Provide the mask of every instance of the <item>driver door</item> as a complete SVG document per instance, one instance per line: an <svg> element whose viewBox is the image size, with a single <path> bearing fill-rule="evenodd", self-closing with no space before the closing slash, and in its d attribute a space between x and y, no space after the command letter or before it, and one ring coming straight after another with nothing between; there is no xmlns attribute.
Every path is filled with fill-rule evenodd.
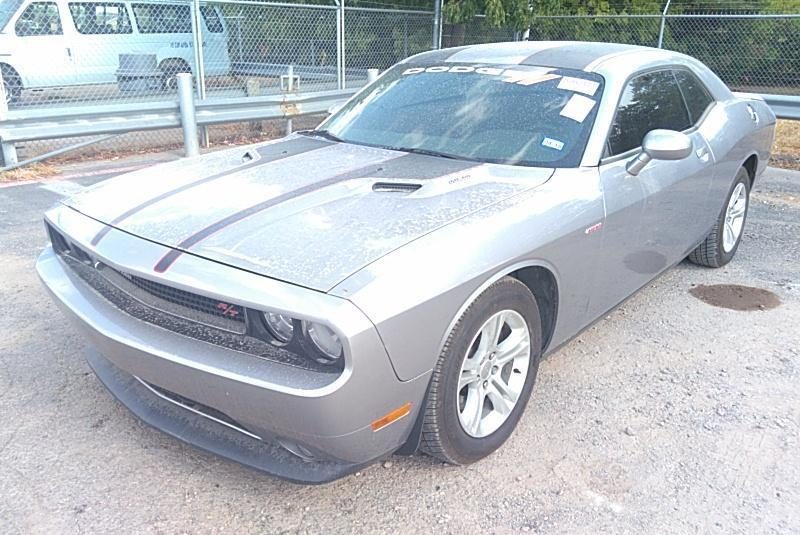
<svg viewBox="0 0 800 535"><path fill-rule="evenodd" d="M670 69L647 71L632 78L624 89L607 143L607 157L601 161L600 174L606 202L606 220L604 224L603 261L597 292L589 306L596 316L615 306L667 268L681 260L706 231L705 205L712 178L713 161L708 145L699 132L693 131L689 114L674 75ZM653 129L667 129L685 132L693 142L693 150L689 157L675 161L652 160L636 177L626 171L626 164L639 153L644 136Z"/></svg>

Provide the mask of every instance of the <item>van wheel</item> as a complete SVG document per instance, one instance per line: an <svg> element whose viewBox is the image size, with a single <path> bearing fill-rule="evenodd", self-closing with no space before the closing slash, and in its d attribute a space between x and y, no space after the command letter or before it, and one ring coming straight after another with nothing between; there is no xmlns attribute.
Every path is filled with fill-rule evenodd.
<svg viewBox="0 0 800 535"><path fill-rule="evenodd" d="M159 69L162 73L162 89L166 91L173 92L177 91L177 82L176 75L180 73L191 73L192 72L188 64L184 60L176 59L169 59L164 61L160 64Z"/></svg>
<svg viewBox="0 0 800 535"><path fill-rule="evenodd" d="M21 79L14 69L6 65L1 65L0 70L2 71L3 85L5 92L7 105L19 101L23 89Z"/></svg>

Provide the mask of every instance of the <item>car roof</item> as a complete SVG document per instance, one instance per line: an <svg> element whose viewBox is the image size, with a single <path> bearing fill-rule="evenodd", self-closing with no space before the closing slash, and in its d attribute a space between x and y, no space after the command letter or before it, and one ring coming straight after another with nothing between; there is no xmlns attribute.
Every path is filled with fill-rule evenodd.
<svg viewBox="0 0 800 535"><path fill-rule="evenodd" d="M559 68L592 71L602 63L607 66L608 61L623 67L626 63L625 56L646 54L650 59L660 59L666 62L674 61L684 57L682 54L650 47L613 43L566 41L518 41L464 46L427 52L414 56L407 61L413 63L446 63L453 62L522 65L532 65Z"/></svg>

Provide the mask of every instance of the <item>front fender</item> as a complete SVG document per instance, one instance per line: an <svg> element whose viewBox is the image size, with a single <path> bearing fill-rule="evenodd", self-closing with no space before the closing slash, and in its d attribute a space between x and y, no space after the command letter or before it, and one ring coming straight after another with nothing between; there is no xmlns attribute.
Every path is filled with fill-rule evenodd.
<svg viewBox="0 0 800 535"><path fill-rule="evenodd" d="M464 310L480 292L497 279L524 266L539 265L548 268L567 291L559 292L559 317L552 343L577 332L584 321L591 281L583 264L599 251L601 233L587 235L584 230L603 219L602 193L596 168L558 170L547 183L491 206L416 240L366 267L336 286L330 293L351 300L375 324L399 378L409 380L431 370L451 329Z"/></svg>

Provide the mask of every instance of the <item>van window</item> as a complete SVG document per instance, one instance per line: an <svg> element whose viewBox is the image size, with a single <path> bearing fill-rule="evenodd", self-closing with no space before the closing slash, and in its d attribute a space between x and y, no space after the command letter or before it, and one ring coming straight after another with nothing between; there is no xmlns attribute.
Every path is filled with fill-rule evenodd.
<svg viewBox="0 0 800 535"><path fill-rule="evenodd" d="M125 34L132 33L131 24L124 4L107 2L83 2L79 3L69 3L69 9L77 31L82 34Z"/></svg>
<svg viewBox="0 0 800 535"><path fill-rule="evenodd" d="M160 4L132 4L134 16L140 33L146 34L163 33L192 33L192 28L190 7L186 5Z"/></svg>
<svg viewBox="0 0 800 535"><path fill-rule="evenodd" d="M216 10L211 6L200 6L200 11L205 21L206 26L209 32L214 33L222 33L224 29L221 21Z"/></svg>
<svg viewBox="0 0 800 535"><path fill-rule="evenodd" d="M2 31L22 4L23 4L24 0L12 0L4 1L0 0L0 31Z"/></svg>
<svg viewBox="0 0 800 535"><path fill-rule="evenodd" d="M54 2L36 2L30 4L24 11L17 20L15 27L16 36L62 35L62 27L57 7Z"/></svg>

